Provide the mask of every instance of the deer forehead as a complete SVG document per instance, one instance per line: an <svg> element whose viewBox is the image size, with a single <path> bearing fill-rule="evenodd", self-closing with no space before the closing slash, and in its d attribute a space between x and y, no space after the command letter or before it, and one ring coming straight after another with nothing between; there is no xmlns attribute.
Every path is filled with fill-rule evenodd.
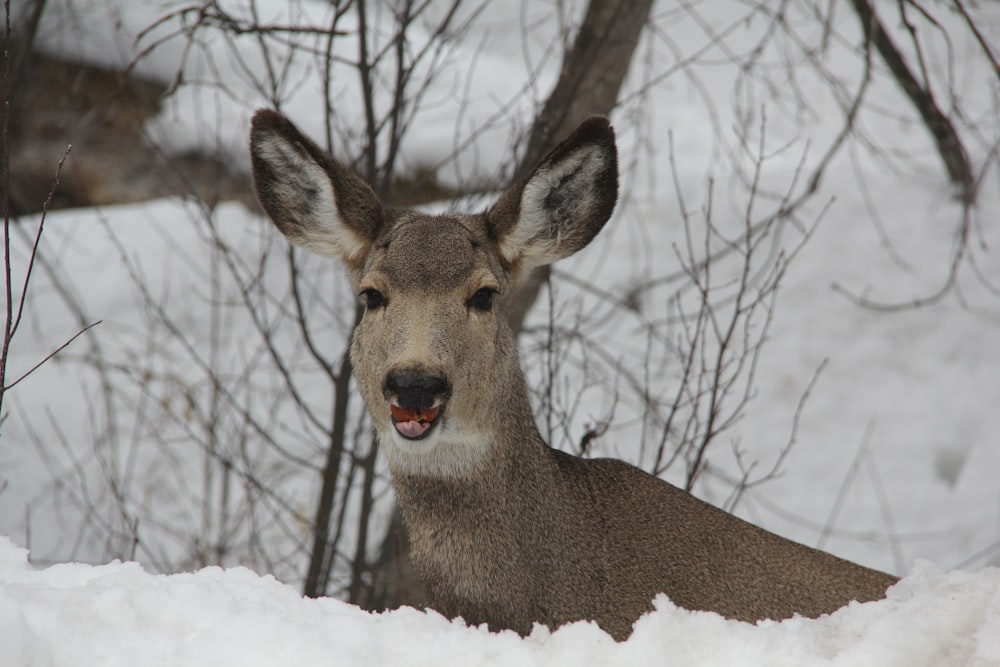
<svg viewBox="0 0 1000 667"><path fill-rule="evenodd" d="M505 280L505 273L496 254L494 245L487 236L483 222L478 216L432 216L411 213L403 215L375 244L368 259L362 284L373 282L383 289L443 293L459 288L475 290L482 286L501 287L500 282Z"/></svg>

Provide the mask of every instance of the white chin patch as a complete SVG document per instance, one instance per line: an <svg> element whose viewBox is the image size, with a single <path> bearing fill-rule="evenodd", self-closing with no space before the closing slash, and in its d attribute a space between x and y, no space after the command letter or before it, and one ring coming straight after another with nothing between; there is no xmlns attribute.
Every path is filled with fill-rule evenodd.
<svg viewBox="0 0 1000 667"><path fill-rule="evenodd" d="M397 430L398 426L388 423L377 429L380 442L391 470L402 473L441 477L452 477L462 475L470 471L478 465L488 450L490 442L480 433L460 433L452 421L439 424L423 437L416 439L406 437Z"/></svg>

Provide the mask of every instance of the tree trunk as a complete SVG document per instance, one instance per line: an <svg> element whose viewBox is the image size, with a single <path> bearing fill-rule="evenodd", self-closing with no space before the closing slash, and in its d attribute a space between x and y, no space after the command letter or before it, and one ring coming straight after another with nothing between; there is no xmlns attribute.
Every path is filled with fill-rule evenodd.
<svg viewBox="0 0 1000 667"><path fill-rule="evenodd" d="M622 3L617 0L591 0L572 46L565 56L558 81L533 125L527 145L515 171L515 180L526 176L542 156L586 118L595 114L608 115L613 108L652 5L652 0L634 0ZM423 599L423 591L409 562L409 545L401 513L395 508L373 575L373 593L371 608L381 610L407 605L418 606ZM515 331L521 330L524 318L549 276L547 268L532 273L510 302L509 319Z"/></svg>
<svg viewBox="0 0 1000 667"><path fill-rule="evenodd" d="M349 355L349 350L345 350L341 359L339 369L334 382L334 400L333 415L326 461L324 468L320 495L314 522L313 546L310 553L310 561L302 593L310 598L325 595L330 563L333 557L332 549L329 543L331 519L335 504L335 494L344 452L344 442L352 367ZM361 319L362 310L358 305L355 309L353 330Z"/></svg>
<svg viewBox="0 0 1000 667"><path fill-rule="evenodd" d="M967 153L952 122L939 108L930 89L921 85L882 25L871 4L866 0L852 0L853 7L860 20L864 33L867 47L874 45L896 80L915 108L934 139L950 179L960 190L962 200L970 204L975 198L975 180Z"/></svg>
<svg viewBox="0 0 1000 667"><path fill-rule="evenodd" d="M515 173L515 180L527 176L537 163L559 140L567 135L584 119L594 114L609 115L616 104L619 92L652 5L652 0L632 0L625 2L610 0L591 0L582 24L570 50L566 53L558 81L533 125L527 146ZM515 332L520 332L527 314L550 275L550 267L546 265L532 272L509 301L508 320Z"/></svg>

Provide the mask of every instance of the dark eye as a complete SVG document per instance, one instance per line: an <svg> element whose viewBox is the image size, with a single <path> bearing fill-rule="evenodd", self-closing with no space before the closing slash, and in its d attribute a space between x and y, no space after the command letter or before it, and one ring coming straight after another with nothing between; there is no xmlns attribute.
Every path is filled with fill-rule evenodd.
<svg viewBox="0 0 1000 667"><path fill-rule="evenodd" d="M468 301L468 307L483 312L491 310L493 306L494 299L498 291L492 288L481 288L474 293L472 297Z"/></svg>
<svg viewBox="0 0 1000 667"><path fill-rule="evenodd" d="M361 302L367 310L376 310L385 306L386 302L384 295L377 290L372 288L363 290L360 294Z"/></svg>

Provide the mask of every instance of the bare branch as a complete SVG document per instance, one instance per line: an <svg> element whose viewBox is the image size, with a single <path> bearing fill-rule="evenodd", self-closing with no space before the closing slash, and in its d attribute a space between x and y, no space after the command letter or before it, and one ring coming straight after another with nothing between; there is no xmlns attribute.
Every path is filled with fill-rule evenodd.
<svg viewBox="0 0 1000 667"><path fill-rule="evenodd" d="M47 362L53 358L60 352L71 344L74 340L94 327L103 322L99 320L88 325L77 332L67 340L56 348L15 380L2 388L4 392L8 391L30 375Z"/></svg>

